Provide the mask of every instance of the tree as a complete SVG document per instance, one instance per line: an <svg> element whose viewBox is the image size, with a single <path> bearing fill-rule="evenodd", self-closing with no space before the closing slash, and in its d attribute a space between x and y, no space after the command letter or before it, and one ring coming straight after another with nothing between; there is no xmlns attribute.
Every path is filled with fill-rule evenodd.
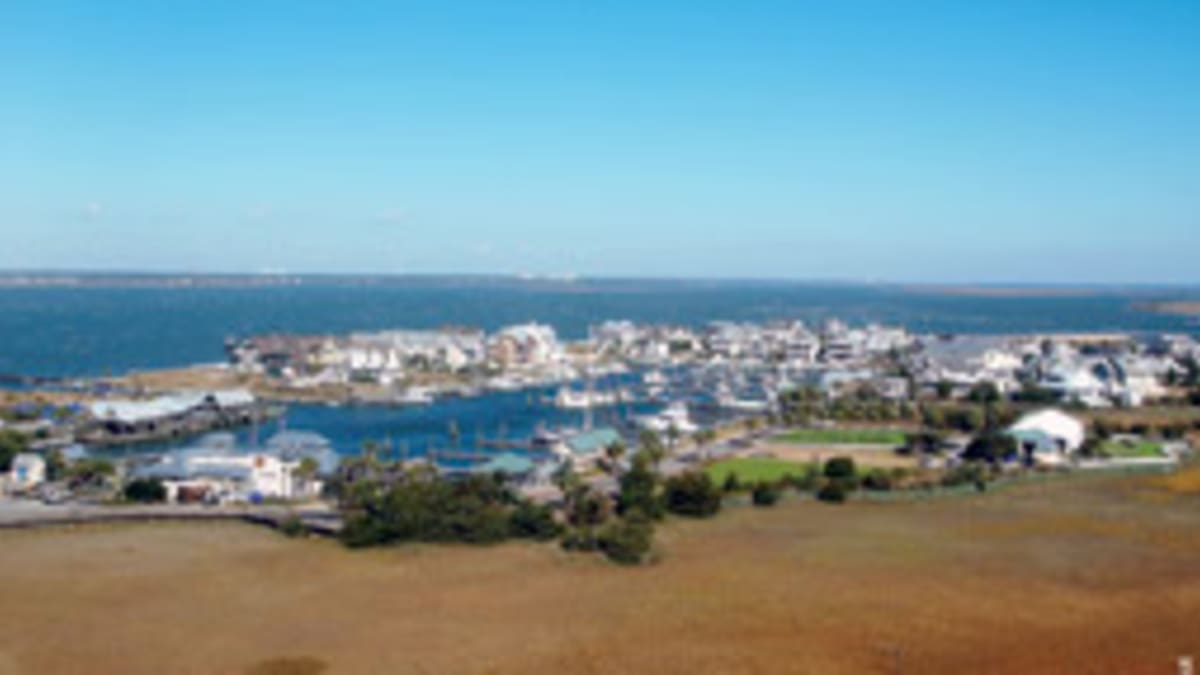
<svg viewBox="0 0 1200 675"><path fill-rule="evenodd" d="M566 516L569 523L577 527L593 527L604 524L611 516L611 505L608 498L585 486L581 485L574 490L567 500L566 507Z"/></svg>
<svg viewBox="0 0 1200 675"><path fill-rule="evenodd" d="M314 479L319 474L319 464L316 459L307 456L302 458L299 464L293 472L294 476L306 481Z"/></svg>
<svg viewBox="0 0 1200 675"><path fill-rule="evenodd" d="M116 470L114 464L109 460L101 458L88 458L79 460L65 469L64 474L70 484L74 487L97 485L103 484L109 478L115 475Z"/></svg>
<svg viewBox="0 0 1200 675"><path fill-rule="evenodd" d="M649 554L652 544L653 526L649 518L634 511L623 519L612 523L601 530L597 538L598 547L609 560L624 565L634 565L642 563Z"/></svg>
<svg viewBox="0 0 1200 675"><path fill-rule="evenodd" d="M676 424L672 423L668 426L666 432L667 440L669 447L675 447L682 436L682 433Z"/></svg>
<svg viewBox="0 0 1200 675"><path fill-rule="evenodd" d="M827 461L824 466L824 476L828 479L837 481L844 480L848 480L852 481L856 475L856 466L852 457L834 457Z"/></svg>
<svg viewBox="0 0 1200 675"><path fill-rule="evenodd" d="M721 489L726 493L733 493L739 491L741 488L740 482L737 473L734 471L730 471L726 476Z"/></svg>
<svg viewBox="0 0 1200 675"><path fill-rule="evenodd" d="M780 491L778 486L764 481L756 484L752 492L752 502L755 506L764 507L774 506L778 501L780 497Z"/></svg>
<svg viewBox="0 0 1200 675"><path fill-rule="evenodd" d="M976 403L994 403L999 401L1001 397L999 390L995 383L990 381L983 381L973 386L968 395L969 400Z"/></svg>
<svg viewBox="0 0 1200 675"><path fill-rule="evenodd" d="M565 497L573 492L582 482L580 478L576 473L571 462L567 461L561 463L554 472L552 478L555 485Z"/></svg>
<svg viewBox="0 0 1200 675"><path fill-rule="evenodd" d="M639 436L639 448L641 452L645 453L656 468L666 456L666 449L657 433L649 429L644 429Z"/></svg>
<svg viewBox="0 0 1200 675"><path fill-rule="evenodd" d="M982 434L974 438L962 454L962 458L969 461L981 461L996 464L1017 454L1017 441L1010 435L1002 432L990 431Z"/></svg>
<svg viewBox="0 0 1200 675"><path fill-rule="evenodd" d="M948 400L953 392L954 387L953 383L945 380L942 380L937 382L935 386L937 398L941 400Z"/></svg>
<svg viewBox="0 0 1200 675"><path fill-rule="evenodd" d="M710 517L720 511L722 494L705 472L689 471L667 479L664 488L664 499L667 510L674 514L691 517Z"/></svg>
<svg viewBox="0 0 1200 675"><path fill-rule="evenodd" d="M615 476L619 471L619 463L621 459L626 453L627 449L622 441L616 440L605 447L604 452L609 464L610 472Z"/></svg>
<svg viewBox="0 0 1200 675"><path fill-rule="evenodd" d="M705 429L701 429L695 432L694 437L695 443L699 446L705 446L710 444L716 440L716 431L706 428Z"/></svg>
<svg viewBox="0 0 1200 675"><path fill-rule="evenodd" d="M942 433L931 429L924 429L907 435L904 450L909 453L916 454L936 454L941 451L941 448L944 441L944 437Z"/></svg>
<svg viewBox="0 0 1200 675"><path fill-rule="evenodd" d="M847 494L847 490L841 481L829 481L817 492L817 498L821 501L832 503L842 503L846 500Z"/></svg>
<svg viewBox="0 0 1200 675"><path fill-rule="evenodd" d="M541 541L547 541L553 539L559 535L562 528L555 520L553 510L548 506L535 504L527 500L522 500L511 513L509 519L510 532L513 537Z"/></svg>
<svg viewBox="0 0 1200 675"><path fill-rule="evenodd" d="M159 481L155 479L135 479L126 485L124 491L125 499L132 502L145 503L162 502L166 500L167 494L165 486Z"/></svg>
<svg viewBox="0 0 1200 675"><path fill-rule="evenodd" d="M10 429L0 429L0 472L8 472L11 468L11 463L14 457L18 454L25 453L28 449L28 439L22 434Z"/></svg>
<svg viewBox="0 0 1200 675"><path fill-rule="evenodd" d="M45 454L44 458L46 463L46 479L52 482L62 480L69 477L67 472L68 466L65 458L63 454L60 450L56 449Z"/></svg>
<svg viewBox="0 0 1200 675"><path fill-rule="evenodd" d="M651 519L660 519L665 509L659 492L660 484L659 475L651 467L650 460L645 453L639 453L633 458L631 469L620 478L620 495L618 501L618 511L621 515L636 511Z"/></svg>

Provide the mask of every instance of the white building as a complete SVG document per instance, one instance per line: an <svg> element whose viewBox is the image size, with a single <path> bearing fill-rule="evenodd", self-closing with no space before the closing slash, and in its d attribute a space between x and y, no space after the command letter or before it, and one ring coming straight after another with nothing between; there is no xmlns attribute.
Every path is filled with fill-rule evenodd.
<svg viewBox="0 0 1200 675"><path fill-rule="evenodd" d="M12 459L9 475L9 484L11 489L18 490L26 490L37 486L46 481L46 461L42 456L31 453L19 453Z"/></svg>
<svg viewBox="0 0 1200 675"><path fill-rule="evenodd" d="M142 467L134 472L135 477L161 480L166 489L169 502L179 500L184 494L203 495L208 499L216 501L252 501L264 499L299 499L318 495L322 486L320 481L299 475L301 460L287 461L274 454L265 452L239 453L219 448L200 447L167 456L157 463Z"/></svg>
<svg viewBox="0 0 1200 675"><path fill-rule="evenodd" d="M1017 442L1020 453L1026 460L1036 464L1053 466L1065 463L1083 444L1086 434L1086 429L1083 422L1059 410L1053 409L1046 409L1025 415L1009 428L1008 432Z"/></svg>

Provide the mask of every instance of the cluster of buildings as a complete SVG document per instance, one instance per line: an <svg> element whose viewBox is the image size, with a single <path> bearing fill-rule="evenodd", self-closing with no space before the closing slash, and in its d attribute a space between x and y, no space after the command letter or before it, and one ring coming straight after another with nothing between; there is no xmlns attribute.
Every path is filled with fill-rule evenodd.
<svg viewBox="0 0 1200 675"><path fill-rule="evenodd" d="M1189 336L1120 336L1034 337L982 336L930 337L919 341L920 349L911 356L909 364L918 385L926 388L950 386L954 396L964 396L975 386L985 382L993 383L1001 394L1013 394L1022 390L1033 390L1052 400L1091 407L1136 407L1168 394L1171 380L1186 375L1186 363L1200 355L1200 346Z"/></svg>
<svg viewBox="0 0 1200 675"><path fill-rule="evenodd" d="M650 325L641 326L625 321L606 322L592 328L590 340L599 353L638 363L659 366L669 362L718 363L725 362L802 367L822 365L854 365L868 362L877 356L908 348L915 339L903 328L882 326L874 324L859 328L852 328L837 320L830 320L814 330L801 321L757 323L713 322L701 328Z"/></svg>
<svg viewBox="0 0 1200 675"><path fill-rule="evenodd" d="M320 496L324 485L323 479L337 469L340 458L325 438L310 432L283 431L273 436L260 448L238 448L233 435L221 433L208 435L193 445L156 458L153 462L136 466L130 472L130 478L156 480L165 487L167 501L182 503L219 503L260 502L267 499L298 500Z"/></svg>
<svg viewBox="0 0 1200 675"><path fill-rule="evenodd" d="M390 403L429 402L436 392L467 394L487 390L508 390L559 383L596 374L606 367L653 369L675 367L723 369L739 377L745 374L773 379L775 394L791 386L813 385L833 397L868 388L887 399L904 400L936 388L961 398L982 382L993 383L1002 396L1033 388L1062 402L1097 407L1112 405L1136 406L1166 395L1168 379L1184 370L1184 361L1200 353L1196 341L1188 336L949 336L913 334L901 327L872 324L854 327L833 319L815 327L796 320L759 323L714 322L698 327L633 323L621 320L594 324L586 341L563 342L551 326L534 323L506 327L491 334L468 328L357 333L342 337L266 336L230 343L229 352L234 370L280 378L291 387L315 387L325 384L381 386Z"/></svg>
<svg viewBox="0 0 1200 675"><path fill-rule="evenodd" d="M268 335L227 343L227 353L236 372L262 375L282 380L292 387L318 387L322 385L377 385L386 388L400 388L418 381L439 380L443 383L460 383L505 374L512 376L541 377L561 371L568 365L567 353L553 328L545 324L531 323L506 327L490 335L481 330L465 328L446 328L434 330L401 330L354 333L344 336Z"/></svg>

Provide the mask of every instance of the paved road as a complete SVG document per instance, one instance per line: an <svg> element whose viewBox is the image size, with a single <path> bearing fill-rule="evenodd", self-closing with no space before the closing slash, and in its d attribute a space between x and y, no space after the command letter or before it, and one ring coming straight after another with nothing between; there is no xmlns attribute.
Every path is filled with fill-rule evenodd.
<svg viewBox="0 0 1200 675"><path fill-rule="evenodd" d="M341 525L338 515L327 507L309 506L295 508L279 505L254 505L220 506L160 504L156 505L111 505L70 503L58 505L48 505L34 500L12 499L0 499L0 528L27 528L49 526L109 522L123 522L169 520L237 520L275 527L296 516L313 531L324 534L336 533Z"/></svg>

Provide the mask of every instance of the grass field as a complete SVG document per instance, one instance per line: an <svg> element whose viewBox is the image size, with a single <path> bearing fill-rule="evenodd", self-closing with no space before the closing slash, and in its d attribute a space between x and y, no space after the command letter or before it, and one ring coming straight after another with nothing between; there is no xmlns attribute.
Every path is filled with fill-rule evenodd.
<svg viewBox="0 0 1200 675"><path fill-rule="evenodd" d="M772 509L730 508L713 521L669 521L658 530L662 561L648 568L620 568L589 557L564 555L551 545L513 544L487 548L421 547L350 552L328 541L288 539L263 529L233 524L149 524L0 533L6 587L0 619L0 674L70 673L288 675L387 673L490 675L610 672L721 675L904 673L1174 673L1180 655L1200 656L1200 529L1193 473L1183 482L1159 477L1064 479L953 499L884 504L859 502L835 506L791 499Z"/></svg>
<svg viewBox="0 0 1200 675"><path fill-rule="evenodd" d="M906 436L904 432L892 429L793 429L775 436L771 440L776 443L824 444L830 445L845 444L862 444L903 445L906 441Z"/></svg>
<svg viewBox="0 0 1200 675"><path fill-rule="evenodd" d="M741 483L750 483L762 481L771 482L777 482L786 476L801 477L806 469L805 464L771 458L736 458L719 461L706 467L706 472L717 485L722 485L730 474L735 474Z"/></svg>
<svg viewBox="0 0 1200 675"><path fill-rule="evenodd" d="M1161 444L1149 441L1140 441L1132 443L1125 443L1117 441L1106 441L1099 446L1100 451L1112 457L1121 458L1162 457Z"/></svg>

